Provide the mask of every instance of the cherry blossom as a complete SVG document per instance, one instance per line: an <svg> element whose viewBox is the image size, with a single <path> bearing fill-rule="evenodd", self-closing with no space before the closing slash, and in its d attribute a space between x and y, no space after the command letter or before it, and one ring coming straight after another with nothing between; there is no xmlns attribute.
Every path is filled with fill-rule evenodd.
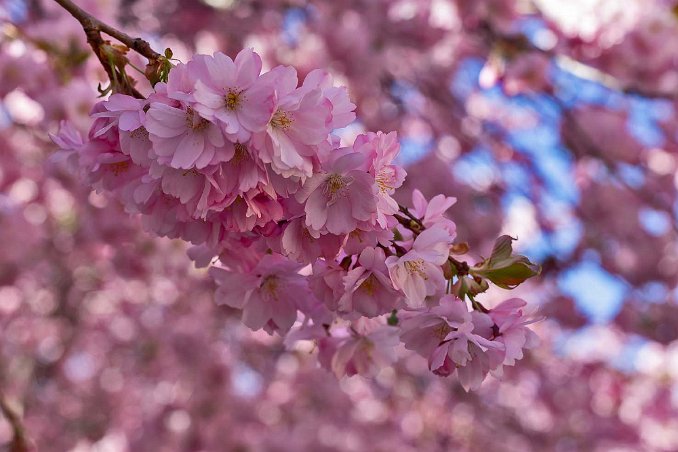
<svg viewBox="0 0 678 452"><path fill-rule="evenodd" d="M385 261L385 254L382 249L366 247L361 253L358 259L358 266L348 272L344 278L344 292L338 304L339 310L345 312L357 312L367 317L372 317L389 312L400 307L401 303L398 294L392 287Z"/></svg>
<svg viewBox="0 0 678 452"><path fill-rule="evenodd" d="M424 306L425 299L429 296L441 295L445 288L445 280L441 267L448 259L452 238L446 230L438 228L424 230L413 242L412 249L401 257L389 256L385 262L388 268L391 279L395 288L403 291L406 297L408 307L417 308Z"/></svg>
<svg viewBox="0 0 678 452"><path fill-rule="evenodd" d="M196 101L193 108L206 118L217 122L222 125L224 132L239 142L246 142L253 132L258 132L263 130L271 118L275 104L274 85L259 77L262 64L260 56L249 49L243 49L234 60L222 53L217 53L204 59L205 73L195 75L196 81L193 97Z"/></svg>
<svg viewBox="0 0 678 452"><path fill-rule="evenodd" d="M146 128L149 134L149 138L154 144L153 151L159 161L175 168L189 169L193 167L203 168L224 158L218 151L225 143L224 138L217 125L200 116L196 110L189 106L174 107L160 102L152 102L146 114Z"/></svg>
<svg viewBox="0 0 678 452"><path fill-rule="evenodd" d="M369 222L376 211L376 198L372 180L369 174L359 169L364 160L364 155L357 153L347 153L326 166L326 171L315 175L307 181L296 196L297 200L305 203L306 223L309 227L321 232L326 231L333 234L347 234L355 230L360 223Z"/></svg>
<svg viewBox="0 0 678 452"><path fill-rule="evenodd" d="M280 256L272 255L265 255L256 267L247 273L235 272L216 267L211 267L210 272L220 288L216 295L217 303L222 303L235 308L242 309L242 322L254 331L263 327L269 330L284 332L288 331L296 319L298 297L307 291L306 281L303 277L293 272L301 267Z"/></svg>

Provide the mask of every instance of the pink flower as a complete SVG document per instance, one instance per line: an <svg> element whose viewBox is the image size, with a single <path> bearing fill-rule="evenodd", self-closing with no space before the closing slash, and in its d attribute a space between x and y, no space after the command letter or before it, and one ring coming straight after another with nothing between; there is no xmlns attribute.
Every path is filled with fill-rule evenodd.
<svg viewBox="0 0 678 452"><path fill-rule="evenodd" d="M310 263L320 257L327 259L333 259L338 253L344 240L344 236L329 234L322 235L309 229L306 225L303 216L290 221L284 231L282 238L282 246L287 256L299 262Z"/></svg>
<svg viewBox="0 0 678 452"><path fill-rule="evenodd" d="M219 153L225 142L222 133L218 126L199 115L193 108L185 106L177 108L158 102L152 102L146 114L146 127L148 131L150 140L153 144L153 151L157 157L158 162L182 169L197 168L203 168L208 165L224 161L229 157Z"/></svg>
<svg viewBox="0 0 678 452"><path fill-rule="evenodd" d="M216 295L217 303L224 304L242 310L242 320L244 324L253 330L264 328L269 331L287 332L295 322L297 315L297 309L296 300L303 296L308 296L308 289L306 279L297 273L301 266L279 255L269 254L264 256L256 267L249 273L233 272L222 268L214 267L210 268L210 273L217 283L218 287Z"/></svg>
<svg viewBox="0 0 678 452"><path fill-rule="evenodd" d="M251 190L246 193L240 194L236 196L232 195L224 200L223 205L228 207L220 211L212 213L207 217L207 221L213 225L213 229L219 230L225 233L230 232L250 232L256 227L262 227L272 221L276 222L282 219L283 215L283 208L279 201L263 191Z"/></svg>
<svg viewBox="0 0 678 452"><path fill-rule="evenodd" d="M218 177L219 183L226 193L243 193L255 188L258 186L267 182L267 177L266 170L256 154L252 151L251 147L245 144L226 142L225 146L224 157L227 161L220 164L220 173Z"/></svg>
<svg viewBox="0 0 678 452"><path fill-rule="evenodd" d="M101 113L106 112L105 103L103 102L98 102L93 107L89 115L95 118L88 132L88 138L92 141L98 141L106 144L117 152L119 147L119 130L117 126L117 119L115 115L105 116L97 116Z"/></svg>
<svg viewBox="0 0 678 452"><path fill-rule="evenodd" d="M77 169L79 157L79 152L85 143L83 136L70 121L61 121L57 134L49 133L50 138L59 148L52 158L56 162L64 162L72 169Z"/></svg>
<svg viewBox="0 0 678 452"><path fill-rule="evenodd" d="M216 176L221 168L217 166L206 167L203 171L177 169L159 165L155 165L151 170L151 175L160 179L162 192L178 198L179 202L184 205L193 218L205 218L210 209L223 210L227 195L219 185Z"/></svg>
<svg viewBox="0 0 678 452"><path fill-rule="evenodd" d="M453 239L456 237L456 224L444 216L445 212L456 203L456 198L452 197L448 197L441 195L434 196L428 203L423 195L419 190L415 189L412 194L413 212L417 217L422 219L423 225L428 228L436 225L447 230Z"/></svg>
<svg viewBox="0 0 678 452"><path fill-rule="evenodd" d="M367 317L374 317L389 312L398 307L400 298L391 285L388 275L388 270L385 264L385 252L380 248L372 248L368 247L363 250L358 259L359 266L349 271L343 280L344 284L344 293L339 302L339 310L346 313L357 312Z"/></svg>
<svg viewBox="0 0 678 452"><path fill-rule="evenodd" d="M440 314L442 313L430 311L423 311L409 312L410 315L400 320L401 331L400 337L406 349L411 350L426 358L430 357L435 349L437 348L451 330L444 315Z"/></svg>
<svg viewBox="0 0 678 452"><path fill-rule="evenodd" d="M59 132L51 138L62 148L56 158L63 160L79 169L89 183L98 191L109 191L114 192L116 196L121 196L122 192L128 190L131 184L137 183L144 175L146 170L133 162L128 155L122 153L119 147L117 121L117 116L104 116L96 118L88 134L89 140L85 141L81 135L68 123L62 123ZM100 102L93 107L92 112L94 116L105 111L104 103Z"/></svg>
<svg viewBox="0 0 678 452"><path fill-rule="evenodd" d="M144 126L145 120L145 115L144 108L147 104L147 100L137 99L127 95L117 94L112 94L108 100L102 103L104 110L91 116L101 118L109 118L112 127L114 125L118 127L120 147L121 151L130 156L136 164L144 166L150 166L150 154L152 147L148 132Z"/></svg>
<svg viewBox="0 0 678 452"><path fill-rule="evenodd" d="M354 254L359 255L365 247L376 247L379 243L385 246L389 246L393 237L393 233L391 230L385 229L364 230L357 228L348 234L346 241L343 246L344 252L349 255Z"/></svg>
<svg viewBox="0 0 678 452"><path fill-rule="evenodd" d="M331 362L331 371L339 378L346 376L360 375L368 377L373 377L383 368L395 361L394 349L398 342L397 329L389 326L379 326L370 332L352 334L339 342Z"/></svg>
<svg viewBox="0 0 678 452"><path fill-rule="evenodd" d="M539 345L539 337L526 326L540 320L534 319L524 316L523 309L527 304L524 300L517 298L513 298L504 301L490 311L489 315L498 328L497 341L503 343L505 347L505 358L502 364L512 366L517 362L515 361L523 358L523 348L530 349Z"/></svg>
<svg viewBox="0 0 678 452"><path fill-rule="evenodd" d="M265 133L255 135L254 141L263 161L271 164L272 169L285 177L308 177L312 176L316 158L316 152L314 147L327 140L330 131L332 103L323 96L321 89L305 90L297 87L296 69L280 66L261 76L266 82L276 85L277 101L273 115L269 122Z"/></svg>
<svg viewBox="0 0 678 452"><path fill-rule="evenodd" d="M284 210L278 199L272 194L263 191L251 190L244 194L244 195L248 208L246 215L256 217L256 226L263 226L270 222L276 222L283 219Z"/></svg>
<svg viewBox="0 0 678 452"><path fill-rule="evenodd" d="M480 387L490 370L494 369L500 365L501 361L497 362L491 358L494 356L503 356L503 350L492 349L484 351L474 344L472 342L469 346L469 354L471 357L470 361L465 365L457 368L457 376L460 383L466 392L472 390L476 390Z"/></svg>
<svg viewBox="0 0 678 452"><path fill-rule="evenodd" d="M359 169L364 160L363 156L357 153L350 153L340 157L328 165L327 172L319 173L308 179L302 188L296 195L298 202L305 202L306 224L317 231L326 231L333 234L347 234L355 230L359 223L369 221L376 210L376 198L374 192L373 182L369 174Z"/></svg>
<svg viewBox="0 0 678 452"><path fill-rule="evenodd" d="M339 299L342 297L344 290L343 279L346 274L346 270L333 261L317 260L312 265L312 274L310 278L310 287L316 297L324 303L332 311L336 311Z"/></svg>
<svg viewBox="0 0 678 452"><path fill-rule="evenodd" d="M358 135L353 146L353 150L367 156L368 170L375 180L377 188L377 223L383 228L388 228L388 217L398 212L399 208L397 203L392 197L396 189L400 187L404 181L406 173L402 167L392 164L400 149L396 132L385 134L381 132Z"/></svg>
<svg viewBox="0 0 678 452"><path fill-rule="evenodd" d="M389 256L386 261L392 283L395 288L405 293L407 305L412 308L418 308L423 307L425 298L443 292L445 285L445 281L441 267L447 260L449 256L449 249L452 243L452 238L447 230L439 228L433 228L425 230L416 238L410 251L401 257Z"/></svg>
<svg viewBox="0 0 678 452"><path fill-rule="evenodd" d="M476 340L470 340L468 344L468 351L470 359L466 364L457 368L457 376L462 386L466 391L478 389L488 373L492 372L497 377L501 372L501 368L505 355L505 349L504 344L494 338L495 325L489 315L478 311L472 311L471 316L474 327L472 333L476 338ZM484 342L477 338L483 338L489 342Z"/></svg>
<svg viewBox="0 0 678 452"><path fill-rule="evenodd" d="M120 148L123 153L128 154L135 163L142 166L149 167L152 161L151 158L153 145L149 138L149 134L147 130L143 125L131 131L132 132L120 130Z"/></svg>
<svg viewBox="0 0 678 452"><path fill-rule="evenodd" d="M252 132L263 131L271 118L275 105L274 85L271 81L260 77L262 64L260 56L249 49L244 49L236 55L235 62L225 54L218 52L211 57L206 57L204 63L206 69L204 74L199 74L193 96L196 102L194 108L204 117L221 125L224 132L235 141L244 142L250 138Z"/></svg>
<svg viewBox="0 0 678 452"><path fill-rule="evenodd" d="M96 118L103 117L114 119L113 124L123 131L133 131L143 125L143 109L146 104L145 100L132 97L127 95L119 94L113 94L107 100L102 103L105 110L91 115Z"/></svg>
<svg viewBox="0 0 678 452"><path fill-rule="evenodd" d="M504 344L489 339L492 333L492 322L488 315L478 312L469 312L465 303L451 295L446 295L440 300L440 304L426 312L417 313L403 320L401 326L401 338L407 349L412 350L427 358L431 372L441 376L449 376L457 369L460 381L466 390L478 387L489 371L500 366L503 358Z"/></svg>
<svg viewBox="0 0 678 452"><path fill-rule="evenodd" d="M471 344L476 346L483 351L493 348L498 349L503 349L502 345L492 341L476 333L478 329L473 320L486 323L479 319L487 320L487 315L475 312L475 317L468 310L464 302L451 295L447 295L441 299L440 306L433 308L432 312L437 312L446 318L446 323L451 329L440 344L432 354L432 369L435 373L436 367L442 364L443 355L448 356L457 366L465 366L472 358L469 348Z"/></svg>
<svg viewBox="0 0 678 452"><path fill-rule="evenodd" d="M120 197L120 192L124 191L134 186L133 184L141 179L146 173L146 169L134 164L131 160L129 156L121 153L109 152L104 152L99 155L95 164L90 168L90 172L88 178L90 183L98 192L109 191ZM90 142L83 147L86 150L95 146L97 142Z"/></svg>
<svg viewBox="0 0 678 452"><path fill-rule="evenodd" d="M178 63L170 72L166 86L162 86L163 84L156 84L155 88L156 92L164 90L166 96L170 99L177 100L183 102L192 102L195 100L193 96L195 91L198 78L207 76L207 61L211 56L198 54L193 56L191 60L186 63Z"/></svg>
<svg viewBox="0 0 678 452"><path fill-rule="evenodd" d="M175 197L165 194L160 187L161 181L155 179L145 180L144 179L125 193L125 206L127 211L131 213L141 213L142 224L145 230L150 231L160 236L165 236L171 238L182 238L196 245L205 243L209 236L210 229L207 223L193 219L191 214Z"/></svg>
<svg viewBox="0 0 678 452"><path fill-rule="evenodd" d="M357 106L350 101L346 87L334 87L331 74L325 70L317 69L307 74L302 85L302 90L310 91L314 89L321 89L322 95L331 103L331 121L329 125L330 130L345 127L354 121L356 116L354 111Z"/></svg>

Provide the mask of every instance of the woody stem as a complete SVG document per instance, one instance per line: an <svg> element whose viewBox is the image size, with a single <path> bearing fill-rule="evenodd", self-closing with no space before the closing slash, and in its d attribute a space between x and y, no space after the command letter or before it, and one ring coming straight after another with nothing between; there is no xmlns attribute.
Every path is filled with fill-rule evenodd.
<svg viewBox="0 0 678 452"><path fill-rule="evenodd" d="M150 63L157 61L163 56L153 50L148 42L140 38L134 38L92 16L70 0L54 0L80 22L87 37L88 43L99 60L107 74L114 91L140 98L145 98L139 91L135 89L124 70L114 65L104 51L104 47L107 43L101 36L102 32L114 38L126 46L148 59Z"/></svg>

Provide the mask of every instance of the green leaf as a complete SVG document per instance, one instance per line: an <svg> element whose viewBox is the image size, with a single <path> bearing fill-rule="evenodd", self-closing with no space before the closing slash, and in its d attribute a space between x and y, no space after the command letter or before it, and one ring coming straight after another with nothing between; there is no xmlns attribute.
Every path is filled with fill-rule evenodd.
<svg viewBox="0 0 678 452"><path fill-rule="evenodd" d="M515 239L507 235L503 235L496 240L490 257L490 261L494 262L509 258L513 252L512 247L512 243Z"/></svg>
<svg viewBox="0 0 678 452"><path fill-rule="evenodd" d="M498 238L495 243L491 256L479 265L472 268L469 272L474 275L488 280L500 287L506 289L513 289L526 280L541 273L541 267L531 262L527 257L520 255L513 255L512 243L515 239L507 235Z"/></svg>
<svg viewBox="0 0 678 452"><path fill-rule="evenodd" d="M488 265L483 267L471 269L471 273L489 280L499 287L506 289L513 289L526 280L540 274L541 270L540 266L529 261L527 257L518 255L496 262L492 262Z"/></svg>

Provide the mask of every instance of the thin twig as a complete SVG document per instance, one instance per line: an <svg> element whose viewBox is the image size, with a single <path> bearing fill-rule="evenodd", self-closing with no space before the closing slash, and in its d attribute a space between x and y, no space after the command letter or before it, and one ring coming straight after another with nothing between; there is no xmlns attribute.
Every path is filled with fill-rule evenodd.
<svg viewBox="0 0 678 452"><path fill-rule="evenodd" d="M423 223L421 219L412 214L407 207L404 206L399 204L399 211L404 214L409 218L414 221L418 224L423 227Z"/></svg>
<svg viewBox="0 0 678 452"><path fill-rule="evenodd" d="M92 29L98 32L102 32L114 38L124 44L131 49L150 60L156 60L163 56L152 49L148 42L140 38L134 38L94 17L85 11L70 0L54 0L70 13L75 18L79 21L85 30Z"/></svg>
<svg viewBox="0 0 678 452"><path fill-rule="evenodd" d="M114 51L110 46L105 52L105 46L109 43L100 36L102 32L116 39L127 47L148 59L150 64L156 63L164 57L160 54L153 50L148 42L140 38L134 38L92 16L70 0L54 0L80 22L87 37L88 42L109 77L113 91L134 96L141 99L145 97L133 86L133 82L129 79L123 68L119 68L111 59L110 52Z"/></svg>
<svg viewBox="0 0 678 452"><path fill-rule="evenodd" d="M11 426L13 431L13 439L9 446L9 452L27 452L31 450L30 443L26 433L25 429L19 416L7 402L0 391L0 411L7 420Z"/></svg>

